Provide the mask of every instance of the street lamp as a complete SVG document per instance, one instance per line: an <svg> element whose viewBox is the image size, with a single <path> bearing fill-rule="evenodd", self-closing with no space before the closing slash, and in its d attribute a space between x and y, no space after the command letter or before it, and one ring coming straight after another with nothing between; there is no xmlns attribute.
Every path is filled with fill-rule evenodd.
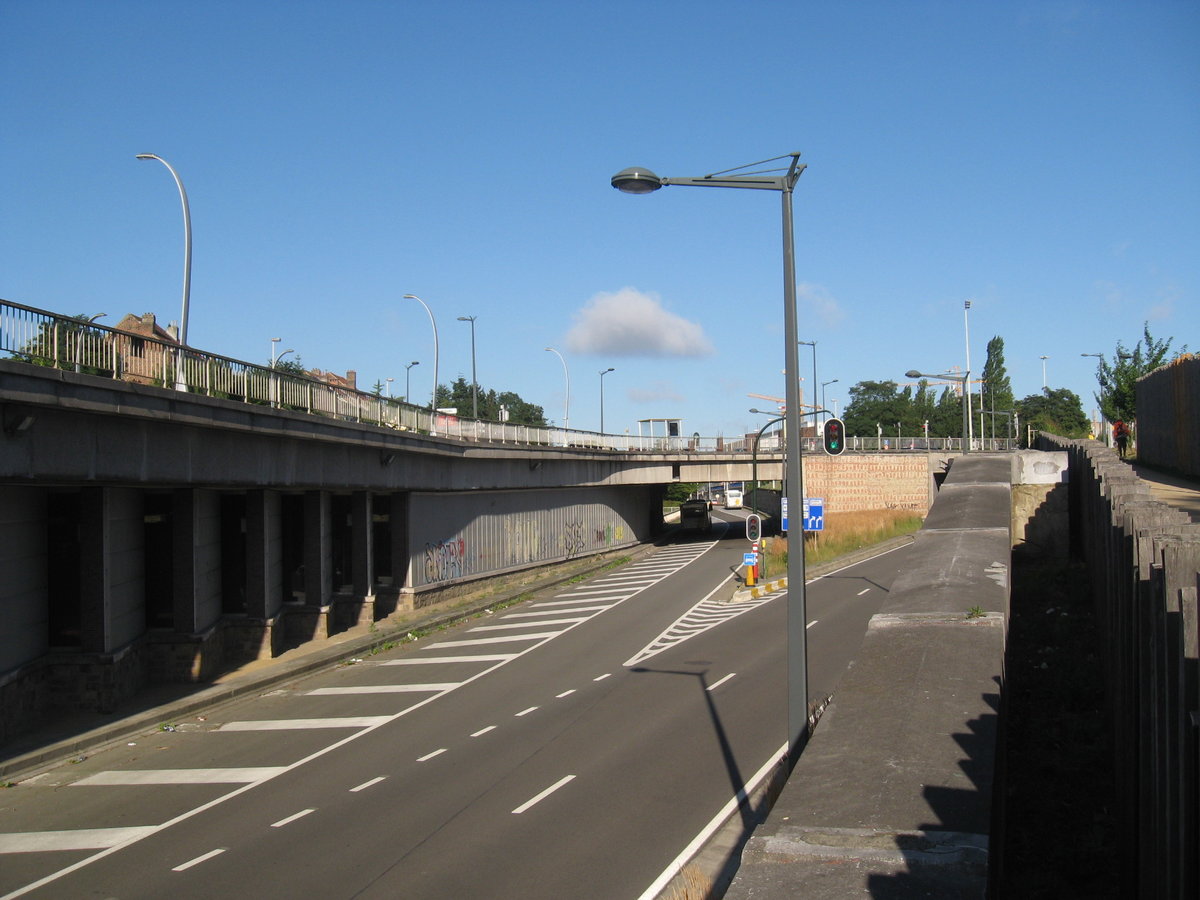
<svg viewBox="0 0 1200 900"><path fill-rule="evenodd" d="M600 380L600 433L604 434L605 429L604 422L604 376L616 369L611 367L599 372Z"/></svg>
<svg viewBox="0 0 1200 900"><path fill-rule="evenodd" d="M823 382L821 385L821 405L822 409L827 409L825 399L825 388L830 384L837 383L840 379L834 379L827 382Z"/></svg>
<svg viewBox="0 0 1200 900"><path fill-rule="evenodd" d="M813 395L811 401L811 405L815 411L817 402L816 390L817 392L817 357L816 350L817 342L815 341L798 341L798 344L812 347L813 363L813 372L812 391Z"/></svg>
<svg viewBox="0 0 1200 900"><path fill-rule="evenodd" d="M972 400L970 390L970 381L965 381L964 386L964 398L967 421L967 432L968 440L974 445L973 422L971 415ZM968 314L972 304L972 300L964 300L964 326L966 350L966 370L970 372L969 337L969 327Z"/></svg>
<svg viewBox="0 0 1200 900"><path fill-rule="evenodd" d="M1040 358L1042 362L1043 386L1043 391L1045 392L1047 388L1046 361L1049 357L1046 355L1042 355Z"/></svg>
<svg viewBox="0 0 1200 900"><path fill-rule="evenodd" d="M475 339L475 326L476 316L459 316L458 321L470 322L471 334L472 366L472 395L473 411L472 418L478 419L477 389L476 368Z"/></svg>
<svg viewBox="0 0 1200 900"><path fill-rule="evenodd" d="M569 371L564 357L558 350L552 347L546 347L544 351L554 353L559 358L563 368L566 388L564 406L564 416L563 420L564 426L564 430L569 430L569 411L570 389Z"/></svg>
<svg viewBox="0 0 1200 900"><path fill-rule="evenodd" d="M940 374L930 374L922 373L916 370L910 370L904 374L909 378L932 378L942 380L957 381L962 385L963 393L963 445L962 452L965 454L969 452L969 419L970 415L968 402L966 398L969 387L969 370L960 376L952 373Z"/></svg>
<svg viewBox="0 0 1200 900"><path fill-rule="evenodd" d="M410 396L411 398L410 387L410 372L411 368L420 364L419 361L413 361L405 365L406 373L406 391L404 399L405 403L411 403Z"/></svg>
<svg viewBox="0 0 1200 900"><path fill-rule="evenodd" d="M180 195L183 213L185 244L181 324L180 323L179 342L181 347L186 346L188 329L192 244L190 214L187 195L183 184L177 172L167 161L154 154L137 154L136 158L143 160L158 160L168 169L175 181Z"/></svg>
<svg viewBox="0 0 1200 900"><path fill-rule="evenodd" d="M430 319L434 341L434 359L433 388L431 396L431 433L434 432L434 422L436 418L436 397L438 381L439 346L436 322L429 306L420 298L412 294L405 294L404 299L414 299L424 307Z"/></svg>
<svg viewBox="0 0 1200 900"><path fill-rule="evenodd" d="M798 351L792 199L793 187L806 166L799 164L800 152L700 177L662 178L645 169L633 167L624 170L611 177L612 186L624 192L639 194L652 192L666 185L702 186L779 191L781 195L784 290L784 328L786 388L785 431L794 437L788 442L785 467L790 515L798 518L803 507L801 455L801 412L799 396ZM807 627L803 528L790 527L788 535L788 737L789 757L793 764L806 742L808 712ZM791 159L786 169L746 170L783 159Z"/></svg>
<svg viewBox="0 0 1200 900"><path fill-rule="evenodd" d="M391 386L394 380L394 377L386 377L386 395L389 400L391 397Z"/></svg>

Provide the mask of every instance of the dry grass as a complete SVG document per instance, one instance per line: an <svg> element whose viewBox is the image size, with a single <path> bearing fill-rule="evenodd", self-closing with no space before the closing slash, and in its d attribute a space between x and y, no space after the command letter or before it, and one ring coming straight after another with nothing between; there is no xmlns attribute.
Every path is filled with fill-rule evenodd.
<svg viewBox="0 0 1200 900"><path fill-rule="evenodd" d="M806 532L805 549L805 565L819 564L901 535L910 534L920 529L923 519L918 513L908 510L884 510L826 513L823 532ZM766 541L767 566L772 573L785 571L787 560L786 538L774 537Z"/></svg>

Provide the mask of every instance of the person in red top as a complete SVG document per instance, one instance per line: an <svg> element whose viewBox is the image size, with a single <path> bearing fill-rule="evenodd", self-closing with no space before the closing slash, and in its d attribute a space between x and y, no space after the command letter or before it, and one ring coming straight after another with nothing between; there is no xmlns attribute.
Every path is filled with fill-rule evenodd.
<svg viewBox="0 0 1200 900"><path fill-rule="evenodd" d="M1120 459L1125 459L1129 435L1129 427L1121 420L1117 420L1113 425L1113 432L1114 440L1118 450Z"/></svg>

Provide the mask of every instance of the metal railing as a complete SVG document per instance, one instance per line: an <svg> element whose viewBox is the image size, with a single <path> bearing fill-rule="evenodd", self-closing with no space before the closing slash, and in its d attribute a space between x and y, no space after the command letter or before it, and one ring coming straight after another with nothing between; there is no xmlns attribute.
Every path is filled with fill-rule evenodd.
<svg viewBox="0 0 1200 900"><path fill-rule="evenodd" d="M0 299L0 352L33 364L309 414L466 441L631 452L752 454L753 436L721 437L624 435L482 420L437 412L398 400L331 384L317 378L237 360L158 339ZM961 438L848 437L847 451L872 452L884 451L951 452L961 450ZM974 450L1007 450L1016 445L1013 441L976 439ZM821 452L820 440L812 436L801 439L803 453ZM772 452L760 446L760 454Z"/></svg>

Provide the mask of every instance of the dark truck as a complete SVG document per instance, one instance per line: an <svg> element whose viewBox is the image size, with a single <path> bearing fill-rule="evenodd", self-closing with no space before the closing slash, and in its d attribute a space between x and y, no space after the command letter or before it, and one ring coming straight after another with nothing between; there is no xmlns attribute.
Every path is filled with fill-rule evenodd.
<svg viewBox="0 0 1200 900"><path fill-rule="evenodd" d="M681 530L686 532L697 531L706 533L710 531L712 526L708 502L702 499L690 499L680 503L680 522Z"/></svg>

